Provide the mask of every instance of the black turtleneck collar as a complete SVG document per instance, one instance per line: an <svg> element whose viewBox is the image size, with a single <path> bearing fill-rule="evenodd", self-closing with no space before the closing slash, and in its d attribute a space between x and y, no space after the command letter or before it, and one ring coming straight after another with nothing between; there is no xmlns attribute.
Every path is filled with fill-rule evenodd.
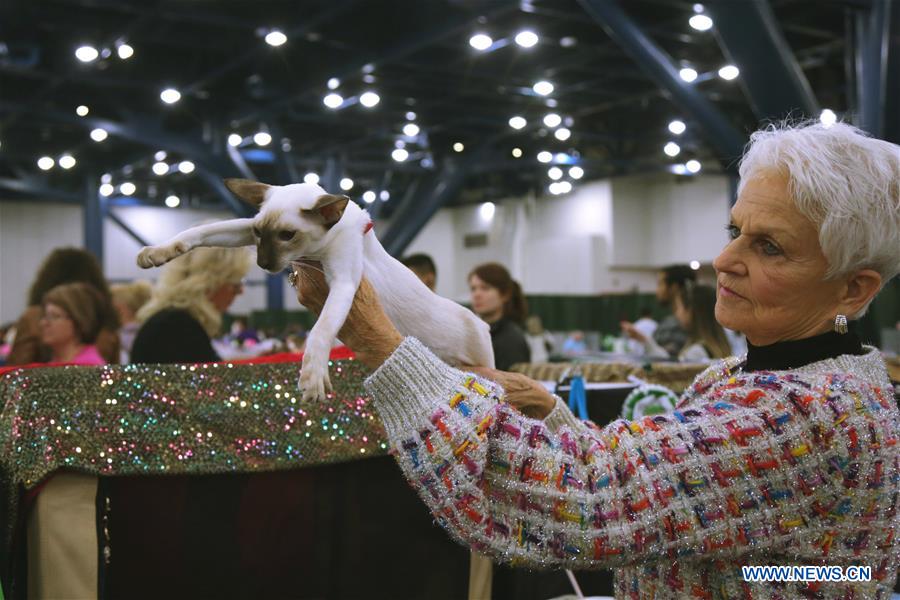
<svg viewBox="0 0 900 600"><path fill-rule="evenodd" d="M768 371L794 369L815 362L836 357L844 354L859 355L866 353L856 333L850 332L842 335L835 332L828 332L823 334L804 339L780 342L764 346L754 346L748 342L747 360L743 366L744 371Z"/></svg>

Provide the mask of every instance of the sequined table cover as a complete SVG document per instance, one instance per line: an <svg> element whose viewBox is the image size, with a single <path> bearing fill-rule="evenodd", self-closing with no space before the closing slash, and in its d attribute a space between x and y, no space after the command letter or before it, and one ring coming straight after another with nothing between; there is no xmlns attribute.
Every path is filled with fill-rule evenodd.
<svg viewBox="0 0 900 600"><path fill-rule="evenodd" d="M303 403L297 392L297 363L245 365L227 363L198 365L136 365L93 367L74 366L17 370L0 377L0 400L4 409L0 418L0 462L7 478L30 489L55 470L65 468L100 476L121 475L208 474L292 469L386 454L388 448L381 424L361 386L367 369L356 360L333 361L330 369L334 395L322 403Z"/></svg>

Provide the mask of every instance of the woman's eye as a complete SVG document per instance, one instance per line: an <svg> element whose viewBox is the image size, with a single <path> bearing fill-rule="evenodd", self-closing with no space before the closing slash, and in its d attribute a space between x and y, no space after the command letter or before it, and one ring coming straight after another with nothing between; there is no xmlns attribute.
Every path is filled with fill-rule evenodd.
<svg viewBox="0 0 900 600"><path fill-rule="evenodd" d="M781 250L776 245L771 242L767 240L762 240L760 243L764 254L769 256L773 256L781 254Z"/></svg>
<svg viewBox="0 0 900 600"><path fill-rule="evenodd" d="M289 241L294 238L296 231L283 230L278 233L278 238L283 241Z"/></svg>

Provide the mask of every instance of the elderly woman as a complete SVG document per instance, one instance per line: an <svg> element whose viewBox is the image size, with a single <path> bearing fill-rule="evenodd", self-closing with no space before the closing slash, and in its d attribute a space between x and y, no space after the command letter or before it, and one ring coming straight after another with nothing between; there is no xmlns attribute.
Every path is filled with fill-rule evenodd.
<svg viewBox="0 0 900 600"><path fill-rule="evenodd" d="M219 333L223 314L243 290L243 279L251 266L251 256L245 248L212 248L202 247L181 256L166 264L149 300L137 313L137 320L143 322L133 342L131 357L132 363L183 363L220 361L220 357L213 348L211 339Z"/></svg>
<svg viewBox="0 0 900 600"><path fill-rule="evenodd" d="M900 418L880 353L847 331L846 320L861 316L880 288L900 271L900 148L842 124L765 130L754 134L740 167L741 183L728 228L731 240L714 263L718 276L716 315L722 325L747 334L748 356L719 361L699 376L671 414L615 422L601 429L577 421L558 402L544 422L528 419L504 402L504 389L492 382L446 365L414 338L403 338L384 315L370 286L362 286L341 337L374 372L366 382L382 417L401 468L440 523L455 539L497 559L544 568L616 568L616 597L781 598L890 598L900 560L900 506ZM869 582L754 582L743 579L742 565L822 565L871 567ZM305 271L298 295L314 309L321 304L323 283ZM542 413L554 406L547 398Z"/></svg>

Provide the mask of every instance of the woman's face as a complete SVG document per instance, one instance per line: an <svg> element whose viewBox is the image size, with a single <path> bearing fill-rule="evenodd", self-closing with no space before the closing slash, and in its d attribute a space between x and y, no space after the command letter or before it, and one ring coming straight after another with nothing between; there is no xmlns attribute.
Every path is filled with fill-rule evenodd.
<svg viewBox="0 0 900 600"><path fill-rule="evenodd" d="M832 328L846 282L838 279L824 281L827 263L819 244L817 227L796 210L790 198L787 177L773 174L756 178L747 182L731 212L730 241L713 263L717 274L716 318L724 327L743 332L753 345L766 345L780 341L800 339L828 331Z"/></svg>
<svg viewBox="0 0 900 600"><path fill-rule="evenodd" d="M50 303L46 303L43 308L43 313L40 320L41 332L41 340L43 344L52 348L63 346L70 343L79 343L79 338L74 323L66 311L57 305Z"/></svg>
<svg viewBox="0 0 900 600"><path fill-rule="evenodd" d="M243 281L225 283L214 290L208 296L210 301L215 307L218 312L225 313L231 305L236 297L243 292Z"/></svg>
<svg viewBox="0 0 900 600"><path fill-rule="evenodd" d="M475 313L481 317L498 316L502 316L504 300L501 295L499 290L483 281L475 275L472 275L469 280L472 308Z"/></svg>

